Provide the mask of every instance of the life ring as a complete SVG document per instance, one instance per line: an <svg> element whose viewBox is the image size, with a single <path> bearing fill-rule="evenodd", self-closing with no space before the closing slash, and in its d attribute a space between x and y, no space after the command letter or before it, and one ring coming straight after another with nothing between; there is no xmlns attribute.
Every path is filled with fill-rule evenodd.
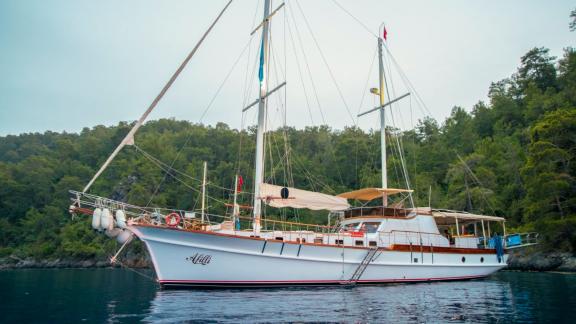
<svg viewBox="0 0 576 324"><path fill-rule="evenodd" d="M174 212L165 216L165 221L168 226L175 227L180 223L181 218L179 214L175 212Z"/></svg>

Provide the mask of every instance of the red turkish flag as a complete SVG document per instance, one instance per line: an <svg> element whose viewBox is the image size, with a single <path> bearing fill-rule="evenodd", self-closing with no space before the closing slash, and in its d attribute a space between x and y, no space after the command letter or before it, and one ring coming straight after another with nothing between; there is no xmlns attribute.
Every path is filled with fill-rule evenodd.
<svg viewBox="0 0 576 324"><path fill-rule="evenodd" d="M385 40L387 40L387 35L388 33L386 27L384 27L383 34L384 41Z"/></svg>
<svg viewBox="0 0 576 324"><path fill-rule="evenodd" d="M238 193L240 193L242 189L243 182L243 178L240 174L238 177L237 188L236 188Z"/></svg>

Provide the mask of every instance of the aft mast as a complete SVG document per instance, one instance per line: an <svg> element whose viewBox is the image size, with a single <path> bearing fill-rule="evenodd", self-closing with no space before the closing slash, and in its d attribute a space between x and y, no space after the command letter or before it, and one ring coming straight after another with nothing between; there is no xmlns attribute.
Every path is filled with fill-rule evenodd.
<svg viewBox="0 0 576 324"><path fill-rule="evenodd" d="M379 106L358 115L358 117L365 115L378 110L380 114L380 126L381 148L381 162L382 168L381 172L382 178L382 193L383 205L385 208L388 204L388 197L387 164L386 141L386 130L385 107L389 106L394 103L408 96L409 92L386 103L385 102L385 93L386 89L385 78L385 71L383 61L383 55L384 39L386 39L387 33L385 26L382 25L383 27L382 33L383 37L378 37L379 70L379 89L375 88L371 89L371 92L379 95Z"/></svg>
<svg viewBox="0 0 576 324"><path fill-rule="evenodd" d="M385 81L383 61L383 55L382 51L383 41L381 37L378 37L379 68L379 91L380 107L383 107L380 109L381 143L381 162L382 168L381 172L382 180L382 189L388 189L387 178L387 167L386 144L386 137L385 133L386 125L384 105L385 99ZM383 197L383 205L385 208L388 204L387 194L384 190Z"/></svg>
<svg viewBox="0 0 576 324"><path fill-rule="evenodd" d="M254 181L253 224L254 235L258 235L260 232L261 209L262 205L260 194L260 187L264 177L264 134L266 130L266 108L268 84L267 79L268 48L269 38L269 27L270 5L270 0L265 0L264 5L264 12L262 26L262 36L260 56L259 75L260 86L258 108L258 124L256 138L255 173Z"/></svg>

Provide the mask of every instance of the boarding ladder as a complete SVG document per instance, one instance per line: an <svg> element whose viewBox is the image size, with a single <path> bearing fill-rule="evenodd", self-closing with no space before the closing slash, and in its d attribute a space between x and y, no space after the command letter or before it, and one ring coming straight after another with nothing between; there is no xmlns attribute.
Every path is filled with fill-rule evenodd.
<svg viewBox="0 0 576 324"><path fill-rule="evenodd" d="M379 250L378 246L370 249L356 269L351 278L345 282L343 283L350 285L355 285L361 277L370 263L375 259L375 255Z"/></svg>

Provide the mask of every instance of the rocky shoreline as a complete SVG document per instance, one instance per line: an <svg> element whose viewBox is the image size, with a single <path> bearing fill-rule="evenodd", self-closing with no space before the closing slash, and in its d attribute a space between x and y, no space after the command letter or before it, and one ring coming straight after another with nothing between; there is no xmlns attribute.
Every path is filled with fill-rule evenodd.
<svg viewBox="0 0 576 324"><path fill-rule="evenodd" d="M19 269L37 269L64 268L119 268L123 265L132 268L150 268L151 266L150 260L146 258L129 258L120 260L122 264L117 263L111 264L109 260L102 260L90 259L86 260L70 259L62 259L40 260L29 258L20 258L11 256L4 258L0 258L0 270Z"/></svg>
<svg viewBox="0 0 576 324"><path fill-rule="evenodd" d="M507 270L526 271L547 271L576 272L576 256L569 253L561 253L559 252L547 253L534 249L523 249L510 252ZM11 255L10 257L0 258L0 270L13 269L54 268L121 268L120 263L112 264L107 260L98 260L94 259L82 260L66 259L38 260L31 258L19 258ZM151 268L152 264L148 257L135 256L122 259L121 261L124 266L135 268Z"/></svg>
<svg viewBox="0 0 576 324"><path fill-rule="evenodd" d="M576 257L570 253L555 252L547 253L534 249L520 249L515 251L511 250L509 257L507 270L532 271L548 271L571 272L576 272Z"/></svg>

